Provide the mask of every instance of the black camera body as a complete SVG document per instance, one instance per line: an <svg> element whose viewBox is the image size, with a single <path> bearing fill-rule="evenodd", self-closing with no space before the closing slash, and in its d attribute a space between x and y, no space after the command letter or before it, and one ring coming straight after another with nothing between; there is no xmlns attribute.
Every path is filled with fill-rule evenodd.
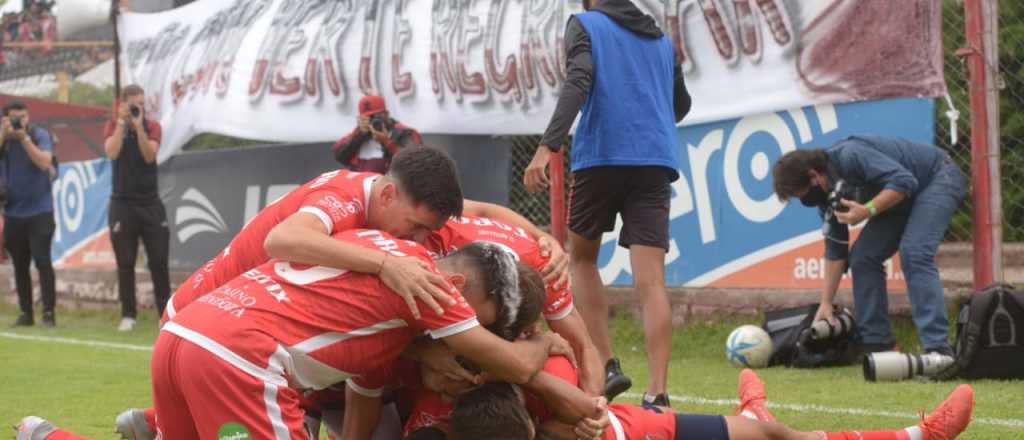
<svg viewBox="0 0 1024 440"><path fill-rule="evenodd" d="M132 116L132 117L137 118L139 117L141 113L141 109L136 105L132 104L130 107L130 112Z"/></svg>
<svg viewBox="0 0 1024 440"><path fill-rule="evenodd" d="M382 132L386 130L387 126L388 118L384 112L374 114L369 117L369 123L375 131Z"/></svg>
<svg viewBox="0 0 1024 440"><path fill-rule="evenodd" d="M18 130L22 130L23 128L23 123L21 118L19 117L12 117L11 120L11 125L13 129Z"/></svg>
<svg viewBox="0 0 1024 440"><path fill-rule="evenodd" d="M829 209L835 212L846 212L850 209L841 203L843 199L855 201L858 200L859 192L858 188L848 185L843 180L837 181L834 189L829 193L827 201Z"/></svg>

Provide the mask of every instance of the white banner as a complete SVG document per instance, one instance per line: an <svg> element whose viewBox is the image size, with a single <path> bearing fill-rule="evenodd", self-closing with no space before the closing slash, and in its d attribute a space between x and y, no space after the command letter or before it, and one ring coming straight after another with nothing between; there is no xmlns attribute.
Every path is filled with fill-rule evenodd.
<svg viewBox="0 0 1024 440"><path fill-rule="evenodd" d="M335 141L355 126L356 102L365 93L383 94L394 117L426 133L477 134L537 134L544 130L552 114L565 73L562 35L569 15L581 10L581 0L203 0L159 14L127 13L120 18L126 83L140 83L147 91L147 110L165 127L160 159L166 159L197 133L210 132L246 138L288 142ZM937 96L945 93L942 71L939 3L928 0L814 0L635 0L672 36L694 103L687 125L807 105L897 96Z"/></svg>

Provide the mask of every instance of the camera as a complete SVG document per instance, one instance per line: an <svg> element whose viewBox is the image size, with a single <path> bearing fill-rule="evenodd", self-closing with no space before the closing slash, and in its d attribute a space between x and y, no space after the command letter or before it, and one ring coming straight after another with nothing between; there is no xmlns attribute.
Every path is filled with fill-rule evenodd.
<svg viewBox="0 0 1024 440"><path fill-rule="evenodd" d="M130 107L130 111L131 115L135 118L139 117L141 113L141 109L136 105L132 104Z"/></svg>
<svg viewBox="0 0 1024 440"><path fill-rule="evenodd" d="M11 120L11 124L12 128L16 130L20 130L23 129L23 125L22 120L20 117L13 117L9 120Z"/></svg>
<svg viewBox="0 0 1024 440"><path fill-rule="evenodd" d="M857 200L859 195L859 190L855 187L847 185L843 180L837 181L834 190L828 194L827 202L829 209L835 212L846 212L850 209L841 203L842 199L850 200Z"/></svg>
<svg viewBox="0 0 1024 440"><path fill-rule="evenodd" d="M387 122L387 116L383 113L377 113L369 116L369 122L375 131L382 132L386 130Z"/></svg>
<svg viewBox="0 0 1024 440"><path fill-rule="evenodd" d="M826 340L835 339L847 335L853 330L854 324L854 318L852 313L848 308L843 308L833 315L837 324L834 324L828 320L819 320L811 324L808 337L813 340Z"/></svg>
<svg viewBox="0 0 1024 440"><path fill-rule="evenodd" d="M949 367L954 361L953 357L937 353L931 353L920 355L891 352L865 354L863 361L863 373L866 381L895 381L904 380L919 376L933 376Z"/></svg>

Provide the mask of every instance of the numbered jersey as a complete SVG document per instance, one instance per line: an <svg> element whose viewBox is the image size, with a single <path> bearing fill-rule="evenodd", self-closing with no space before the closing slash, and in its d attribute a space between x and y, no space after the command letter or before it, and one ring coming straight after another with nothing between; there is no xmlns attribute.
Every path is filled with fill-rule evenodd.
<svg viewBox="0 0 1024 440"><path fill-rule="evenodd" d="M426 245L431 251L442 255L446 255L463 246L474 241L485 241L505 246L519 257L520 261L539 272L547 265L549 258L542 255L537 241L528 235L523 228L508 225L496 220L480 217L464 216L449 220L442 229L432 234ZM548 285L546 291L546 299L543 313L546 320L553 321L563 319L573 311L573 297L567 286L558 288Z"/></svg>
<svg viewBox="0 0 1024 440"><path fill-rule="evenodd" d="M296 189L269 205L256 215L236 236L227 247L190 276L179 288L168 302L165 320L171 318L184 307L196 299L251 269L266 262L269 258L264 249L265 239L272 229L293 214L303 212L314 215L322 222L329 235L354 228L365 228L371 185L378 175L370 173L357 173L344 170L338 170L323 174Z"/></svg>
<svg viewBox="0 0 1024 440"><path fill-rule="evenodd" d="M403 299L386 287L376 276L317 266L299 265L273 260L253 269L198 299L175 316L163 329L199 345L243 370L246 364L285 375L294 387L301 389L323 389L352 377L367 374L390 364L413 338L426 332L435 338L442 338L468 330L478 325L474 310L456 293L457 304L446 307L443 315L434 314L424 303L419 305L424 312L421 319L415 319ZM384 251L396 256L415 256L433 265L428 252L417 244L395 238L376 230L351 230L335 234L333 238Z"/></svg>

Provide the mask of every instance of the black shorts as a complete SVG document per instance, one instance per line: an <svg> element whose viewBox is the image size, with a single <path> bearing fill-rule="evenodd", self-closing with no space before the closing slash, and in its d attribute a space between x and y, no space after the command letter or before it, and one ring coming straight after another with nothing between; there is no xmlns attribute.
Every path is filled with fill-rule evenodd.
<svg viewBox="0 0 1024 440"><path fill-rule="evenodd" d="M599 240L603 233L614 230L617 215L622 215L623 223L619 238L619 245L626 248L635 245L658 247L669 251L669 214L672 191L670 185L676 173L665 166L617 166L587 168L573 173L570 194L569 230L589 240Z"/></svg>
<svg viewBox="0 0 1024 440"><path fill-rule="evenodd" d="M724 416L719 416L676 413L676 431L675 440L728 440L729 436L726 422Z"/></svg>

